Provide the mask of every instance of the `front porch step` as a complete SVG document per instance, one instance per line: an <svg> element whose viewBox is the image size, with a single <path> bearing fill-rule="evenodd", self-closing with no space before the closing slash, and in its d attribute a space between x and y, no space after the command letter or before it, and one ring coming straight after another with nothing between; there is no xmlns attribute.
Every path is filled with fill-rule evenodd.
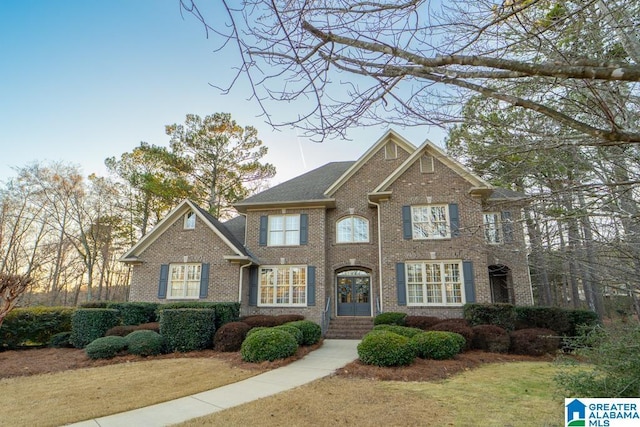
<svg viewBox="0 0 640 427"><path fill-rule="evenodd" d="M368 332L372 330L373 326L373 318L369 317L335 317L330 320L329 326L324 338L329 339L360 339Z"/></svg>

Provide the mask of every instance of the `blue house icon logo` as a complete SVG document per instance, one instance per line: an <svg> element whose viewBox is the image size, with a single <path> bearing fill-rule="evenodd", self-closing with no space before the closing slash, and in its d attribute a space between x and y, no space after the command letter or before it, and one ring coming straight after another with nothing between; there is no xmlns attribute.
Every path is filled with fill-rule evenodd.
<svg viewBox="0 0 640 427"><path fill-rule="evenodd" d="M586 414L586 405L579 400L575 399L566 406L566 410L567 422L566 426L569 427L585 426Z"/></svg>

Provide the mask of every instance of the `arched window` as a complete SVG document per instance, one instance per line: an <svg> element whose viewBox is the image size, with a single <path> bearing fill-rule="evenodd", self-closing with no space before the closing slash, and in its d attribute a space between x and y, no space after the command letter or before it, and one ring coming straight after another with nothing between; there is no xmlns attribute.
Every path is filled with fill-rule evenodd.
<svg viewBox="0 0 640 427"><path fill-rule="evenodd" d="M354 243L369 242L369 221L363 217L357 216L347 216L339 220L336 225L336 239L337 243Z"/></svg>

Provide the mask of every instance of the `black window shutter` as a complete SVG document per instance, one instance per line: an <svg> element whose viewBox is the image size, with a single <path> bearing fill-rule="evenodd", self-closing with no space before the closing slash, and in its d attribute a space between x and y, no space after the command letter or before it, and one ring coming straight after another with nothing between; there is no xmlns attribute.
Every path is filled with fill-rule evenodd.
<svg viewBox="0 0 640 427"><path fill-rule="evenodd" d="M209 280L209 274L210 264L204 262L201 267L201 274L200 287L199 298L203 299L207 298L208 294Z"/></svg>
<svg viewBox="0 0 640 427"><path fill-rule="evenodd" d="M308 242L308 214L300 214L300 237L299 241L300 245L306 245Z"/></svg>
<svg viewBox="0 0 640 427"><path fill-rule="evenodd" d="M167 295L168 276L169 270L169 264L162 264L160 268L160 276L158 290L158 299L165 299Z"/></svg>
<svg viewBox="0 0 640 427"><path fill-rule="evenodd" d="M249 306L257 306L258 290L258 266L251 266L249 273Z"/></svg>
<svg viewBox="0 0 640 427"><path fill-rule="evenodd" d="M411 206L403 206L402 209L403 236L404 240L412 240L412 223Z"/></svg>
<svg viewBox="0 0 640 427"><path fill-rule="evenodd" d="M466 299L465 303L474 303L476 298L475 297L474 273L473 269L473 265L472 261L463 261L463 266L464 286Z"/></svg>
<svg viewBox="0 0 640 427"><path fill-rule="evenodd" d="M307 306L315 306L316 304L316 283L315 285L316 267L314 266L307 266Z"/></svg>
<svg viewBox="0 0 640 427"><path fill-rule="evenodd" d="M396 263L396 270L397 292L397 298L399 306L407 306L406 292L405 269L405 263Z"/></svg>
<svg viewBox="0 0 640 427"><path fill-rule="evenodd" d="M266 246L267 244L268 222L268 216L261 216L260 219L259 240L259 246Z"/></svg>
<svg viewBox="0 0 640 427"><path fill-rule="evenodd" d="M460 235L460 228L459 213L458 204L454 203L449 204L449 217L451 233L451 237L456 237Z"/></svg>
<svg viewBox="0 0 640 427"><path fill-rule="evenodd" d="M512 215L510 211L503 211L501 214L501 220L503 236L504 242L512 242L514 238L513 233L513 228Z"/></svg>

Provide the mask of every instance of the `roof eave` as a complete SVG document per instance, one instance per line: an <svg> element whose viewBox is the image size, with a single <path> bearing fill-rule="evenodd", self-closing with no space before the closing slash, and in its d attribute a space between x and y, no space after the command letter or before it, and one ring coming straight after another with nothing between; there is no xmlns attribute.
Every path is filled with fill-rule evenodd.
<svg viewBox="0 0 640 427"><path fill-rule="evenodd" d="M392 194L392 191L381 191L377 192L372 192L367 194L369 203L377 203L390 199Z"/></svg>
<svg viewBox="0 0 640 427"><path fill-rule="evenodd" d="M262 202L248 203L239 203L234 205L234 208L241 213L245 213L249 211L273 209L286 208L335 208L336 204L335 198L331 198L329 199L319 199L311 200L289 201Z"/></svg>

